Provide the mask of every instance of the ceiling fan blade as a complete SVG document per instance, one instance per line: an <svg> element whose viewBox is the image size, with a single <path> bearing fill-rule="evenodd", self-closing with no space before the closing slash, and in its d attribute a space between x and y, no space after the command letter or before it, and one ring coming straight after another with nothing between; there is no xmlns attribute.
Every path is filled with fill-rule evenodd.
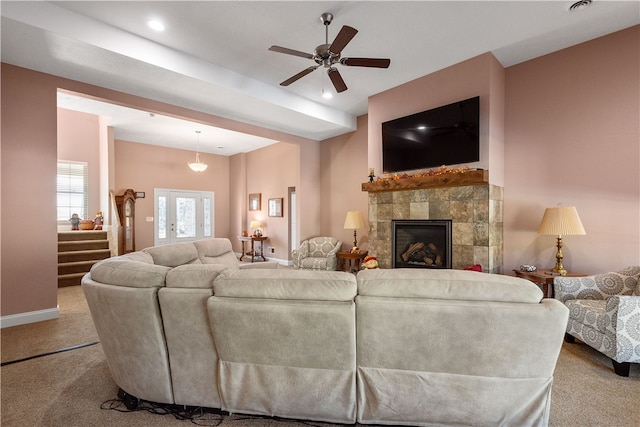
<svg viewBox="0 0 640 427"><path fill-rule="evenodd" d="M343 26L338 34L330 46L329 51L334 54L339 55L347 44L348 44L357 33L359 31L354 28L347 25Z"/></svg>
<svg viewBox="0 0 640 427"><path fill-rule="evenodd" d="M293 76L279 84L282 86L287 86L301 78L314 71L318 66L311 66Z"/></svg>
<svg viewBox="0 0 640 427"><path fill-rule="evenodd" d="M269 48L270 52L271 51L302 57L308 59L313 59L313 55L311 54L295 50L279 46L274 45Z"/></svg>
<svg viewBox="0 0 640 427"><path fill-rule="evenodd" d="M366 67L383 68L388 68L390 64L390 59L376 58L342 58L340 61L341 64L348 66Z"/></svg>
<svg viewBox="0 0 640 427"><path fill-rule="evenodd" d="M335 88L337 93L340 93L348 89L345 83L340 74L336 68L330 67L327 72L329 77Z"/></svg>

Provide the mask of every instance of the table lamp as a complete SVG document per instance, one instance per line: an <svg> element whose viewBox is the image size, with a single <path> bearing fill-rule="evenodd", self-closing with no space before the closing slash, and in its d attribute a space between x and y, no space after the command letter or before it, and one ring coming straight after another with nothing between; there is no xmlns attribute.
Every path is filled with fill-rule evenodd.
<svg viewBox="0 0 640 427"><path fill-rule="evenodd" d="M250 227L254 229L254 236L259 237L263 236L262 235L262 232L260 228L262 226L261 225L260 221L254 220L253 219L250 223Z"/></svg>
<svg viewBox="0 0 640 427"><path fill-rule="evenodd" d="M366 227L364 221L361 211L348 211L346 217L343 229L354 229L354 240L353 247L357 247L357 229Z"/></svg>
<svg viewBox="0 0 640 427"><path fill-rule="evenodd" d="M576 208L572 206L559 206L552 208L546 208L539 228L538 233L544 235L552 235L557 236L557 243L556 264L552 271L558 273L563 276L567 275L567 271L563 265L563 255L561 250L562 246L562 236L571 235L585 235L586 233L577 212Z"/></svg>

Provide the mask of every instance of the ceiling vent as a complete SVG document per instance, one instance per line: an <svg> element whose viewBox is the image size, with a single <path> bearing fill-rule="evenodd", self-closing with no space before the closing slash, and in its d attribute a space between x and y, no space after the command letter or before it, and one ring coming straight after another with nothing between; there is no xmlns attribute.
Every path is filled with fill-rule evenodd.
<svg viewBox="0 0 640 427"><path fill-rule="evenodd" d="M576 2L575 2L568 6L567 10L571 12L574 12L582 10L588 7L592 4L593 0L580 0Z"/></svg>

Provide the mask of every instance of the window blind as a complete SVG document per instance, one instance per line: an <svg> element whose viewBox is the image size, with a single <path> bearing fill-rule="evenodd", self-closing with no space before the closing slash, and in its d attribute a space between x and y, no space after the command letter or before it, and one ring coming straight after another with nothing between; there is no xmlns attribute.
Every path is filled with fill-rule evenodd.
<svg viewBox="0 0 640 427"><path fill-rule="evenodd" d="M87 219L88 201L88 186L87 163L81 162L58 162L57 169L57 221L68 221L71 217L73 213L77 213L81 219Z"/></svg>

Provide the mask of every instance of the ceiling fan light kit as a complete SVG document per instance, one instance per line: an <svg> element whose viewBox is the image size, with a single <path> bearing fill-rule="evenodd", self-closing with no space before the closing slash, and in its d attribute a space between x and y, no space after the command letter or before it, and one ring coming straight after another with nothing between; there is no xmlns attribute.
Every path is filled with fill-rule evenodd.
<svg viewBox="0 0 640 427"><path fill-rule="evenodd" d="M327 69L327 73L337 93L348 90L347 86L335 65L363 67L378 68L388 68L390 64L390 59L382 58L341 58L342 51L358 32L355 28L346 25L342 27L333 42L329 45L328 38L328 27L331 23L334 16L330 13L324 13L319 17L325 28L325 43L320 45L315 48L313 54L311 54L296 50L274 45L269 48L269 50L276 52L300 57L313 60L317 65L311 66L280 83L281 86L288 86L321 66Z"/></svg>

